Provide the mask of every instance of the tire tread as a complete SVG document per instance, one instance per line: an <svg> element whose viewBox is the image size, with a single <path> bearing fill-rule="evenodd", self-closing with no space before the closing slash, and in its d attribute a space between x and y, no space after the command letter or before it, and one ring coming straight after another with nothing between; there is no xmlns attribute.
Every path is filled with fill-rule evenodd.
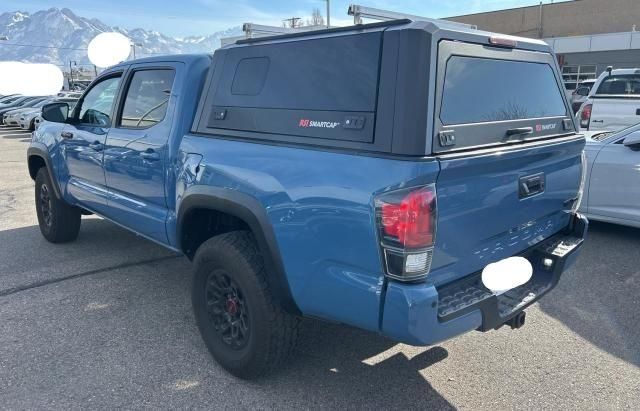
<svg viewBox="0 0 640 411"><path fill-rule="evenodd" d="M263 311L267 315L268 327L271 331L265 354L261 364L250 369L241 370L233 373L241 378L254 379L273 372L282 365L294 350L299 334L300 322L299 318L286 312L279 304L272 293L267 280L267 274L263 260L258 250L254 239L251 233L244 231L235 231L216 236L203 243L197 251L195 259L196 267L209 261L207 256L214 255L222 248L230 249L243 257L255 276L256 284L264 297L263 301L266 305Z"/></svg>

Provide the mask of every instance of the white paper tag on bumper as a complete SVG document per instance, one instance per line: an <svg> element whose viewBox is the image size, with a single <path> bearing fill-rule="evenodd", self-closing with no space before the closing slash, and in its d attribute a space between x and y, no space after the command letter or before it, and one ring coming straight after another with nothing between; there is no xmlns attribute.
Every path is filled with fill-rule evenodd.
<svg viewBox="0 0 640 411"><path fill-rule="evenodd" d="M510 257L490 264L485 267L482 272L482 283L497 296L507 291L526 283L532 277L533 268L531 264L526 258L520 257Z"/></svg>

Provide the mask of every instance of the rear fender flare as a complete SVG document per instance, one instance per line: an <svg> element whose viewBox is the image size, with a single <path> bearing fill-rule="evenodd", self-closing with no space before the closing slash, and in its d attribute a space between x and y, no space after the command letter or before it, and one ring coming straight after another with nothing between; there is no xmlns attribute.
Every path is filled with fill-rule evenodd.
<svg viewBox="0 0 640 411"><path fill-rule="evenodd" d="M300 311L292 296L272 225L263 206L257 199L244 193L218 187L192 186L186 190L179 207L177 218L176 237L179 249L185 251L181 243L184 226L184 220L190 210L199 209L208 209L228 214L238 218L245 222L251 230L255 238L269 275L267 277L270 287L275 297L282 305L285 310L293 314L299 315Z"/></svg>

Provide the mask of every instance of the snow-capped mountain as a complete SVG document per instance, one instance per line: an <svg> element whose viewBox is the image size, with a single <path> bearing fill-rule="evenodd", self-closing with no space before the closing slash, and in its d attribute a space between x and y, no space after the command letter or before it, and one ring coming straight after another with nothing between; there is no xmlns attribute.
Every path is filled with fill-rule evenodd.
<svg viewBox="0 0 640 411"><path fill-rule="evenodd" d="M242 35L241 27L235 27L206 36L196 36L179 39L167 36L155 31L150 31L138 28L130 29L109 26L96 19L91 19L78 16L68 9L51 8L30 14L25 12L9 12L0 14L0 35L9 37L9 41L0 41L0 60L14 60L26 62L51 63L66 66L70 61L76 61L78 65L89 63L86 50L91 39L101 32L112 31L120 32L131 39L135 43L142 44L135 47L138 58L147 55L204 52L210 52L219 47L221 38ZM44 47L20 46L22 45L32 45Z"/></svg>

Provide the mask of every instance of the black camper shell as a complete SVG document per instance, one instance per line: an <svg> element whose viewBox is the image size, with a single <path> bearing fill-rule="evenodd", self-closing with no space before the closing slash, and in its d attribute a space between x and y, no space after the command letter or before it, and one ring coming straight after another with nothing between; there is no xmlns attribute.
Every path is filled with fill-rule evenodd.
<svg viewBox="0 0 640 411"><path fill-rule="evenodd" d="M405 156L427 156L556 137L575 133L576 129L555 58L549 46L542 41L490 33L447 22L397 20L386 22L238 41L215 52L192 129L194 133L228 138ZM497 103L505 105L493 111L475 113L476 107L485 108L501 87L511 94ZM457 75L460 83L468 80L468 87L452 83L450 99L444 90L447 79Z"/></svg>

